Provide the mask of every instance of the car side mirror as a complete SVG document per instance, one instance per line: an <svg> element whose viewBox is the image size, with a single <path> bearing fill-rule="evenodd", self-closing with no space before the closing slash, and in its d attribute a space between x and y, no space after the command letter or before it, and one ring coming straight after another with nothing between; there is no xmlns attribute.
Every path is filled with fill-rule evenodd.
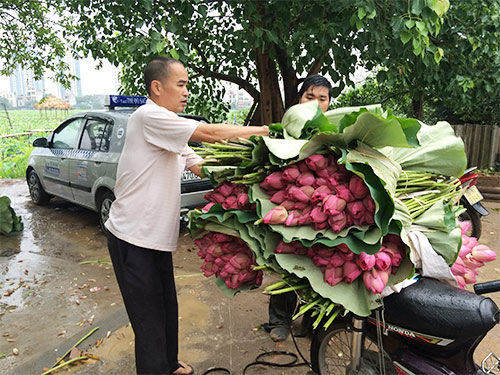
<svg viewBox="0 0 500 375"><path fill-rule="evenodd" d="M48 147L48 140L45 138L38 138L34 140L33 145L35 147Z"/></svg>

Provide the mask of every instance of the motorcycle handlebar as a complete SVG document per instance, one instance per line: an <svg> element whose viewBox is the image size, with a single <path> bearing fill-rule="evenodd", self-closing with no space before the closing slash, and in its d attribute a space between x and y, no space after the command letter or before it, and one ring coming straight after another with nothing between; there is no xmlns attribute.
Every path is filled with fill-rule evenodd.
<svg viewBox="0 0 500 375"><path fill-rule="evenodd" d="M492 281L481 283L475 284L473 287L476 294L479 295L487 293L496 292L500 291L500 280L494 280L496 281Z"/></svg>

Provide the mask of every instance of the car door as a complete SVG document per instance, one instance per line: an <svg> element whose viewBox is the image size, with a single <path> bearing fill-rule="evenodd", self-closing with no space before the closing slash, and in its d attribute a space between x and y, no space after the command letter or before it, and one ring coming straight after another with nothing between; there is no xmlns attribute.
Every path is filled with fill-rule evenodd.
<svg viewBox="0 0 500 375"><path fill-rule="evenodd" d="M74 153L79 137L81 126L84 120L83 117L79 117L70 119L62 124L53 132L49 145L49 152L44 161L43 176L47 191L65 199L73 200L73 197L70 186L69 173L69 162Z"/></svg>
<svg viewBox="0 0 500 375"><path fill-rule="evenodd" d="M75 201L84 206L91 208L95 208L95 204L92 189L96 180L106 174L107 164L107 157L110 146L110 142L113 125L112 120L95 116L88 116L84 125L79 144L74 156L70 162L70 184Z"/></svg>

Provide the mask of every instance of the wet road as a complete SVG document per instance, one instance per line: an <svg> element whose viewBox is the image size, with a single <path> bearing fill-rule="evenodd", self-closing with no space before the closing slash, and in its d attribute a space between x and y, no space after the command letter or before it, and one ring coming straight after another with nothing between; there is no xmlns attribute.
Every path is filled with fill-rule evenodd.
<svg viewBox="0 0 500 375"><path fill-rule="evenodd" d="M108 316L124 311L121 298L109 260L105 238L99 228L97 214L60 200L53 200L47 207L38 207L31 203L24 180L0 180L0 195L8 195L17 214L22 216L25 228L21 235L0 238L0 333L0 354L7 355L0 359L0 374L14 373L21 375L16 369L44 354L51 365L62 352L52 350L82 331L88 332ZM175 268L180 307L180 358L186 360L200 370L215 366L229 367L234 374L240 374L245 364L253 361L258 354L270 350L283 350L296 351L290 339L282 344L274 344L258 325L267 319L268 298L261 293L261 289L238 295L233 299L227 299L214 285L212 280L198 276L200 263L190 237L180 235L178 251L174 255ZM111 374L122 375L134 374L133 335L129 326L115 331L97 348L90 351L102 359L94 364L74 368L71 372L84 375ZM486 202L491 215L483 219L483 235L480 242L489 246L500 255L500 203ZM492 350L500 355L500 326L496 326L475 352L478 361ZM482 267L478 282L500 278L500 260ZM248 375L262 373L295 375L308 373L305 367L290 369L256 369L249 371ZM305 358L309 357L309 339L297 339ZM500 293L491 296L500 306ZM106 337L107 331L99 331L98 337ZM35 371L28 374L42 373L43 365ZM13 349L19 349L19 355L13 355Z"/></svg>

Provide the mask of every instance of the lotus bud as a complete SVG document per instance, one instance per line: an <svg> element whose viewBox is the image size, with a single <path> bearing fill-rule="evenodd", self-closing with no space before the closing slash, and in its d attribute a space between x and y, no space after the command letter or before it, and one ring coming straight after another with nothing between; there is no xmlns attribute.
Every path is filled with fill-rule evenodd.
<svg viewBox="0 0 500 375"><path fill-rule="evenodd" d="M465 289L466 285L466 283L463 277L464 276L456 275L454 276L457 281L458 285L461 289Z"/></svg>
<svg viewBox="0 0 500 375"><path fill-rule="evenodd" d="M285 207L281 206L277 206L272 209L265 215L263 219L263 223L268 224L283 224L287 221L288 213Z"/></svg>
<svg viewBox="0 0 500 375"><path fill-rule="evenodd" d="M293 210L296 203L294 200L287 200L281 203L282 208L283 207L288 211L289 211Z"/></svg>
<svg viewBox="0 0 500 375"><path fill-rule="evenodd" d="M211 202L207 203L204 207L200 208L204 211L208 212L213 205L215 205L215 203L214 202Z"/></svg>
<svg viewBox="0 0 500 375"><path fill-rule="evenodd" d="M321 223L325 222L328 218L328 215L324 213L322 208L318 206L316 207L315 207L311 210L310 215L311 221L314 223Z"/></svg>
<svg viewBox="0 0 500 375"><path fill-rule="evenodd" d="M287 197L286 196L286 191L284 190L280 190L273 194L269 200L274 203L279 205L285 201Z"/></svg>
<svg viewBox="0 0 500 375"><path fill-rule="evenodd" d="M468 246L464 245L464 243L463 242L459 252L459 257L464 258L466 255L471 253L472 248Z"/></svg>
<svg viewBox="0 0 500 375"><path fill-rule="evenodd" d="M484 264L483 262L476 259L471 255L473 254L468 254L466 257L462 258L465 266L470 269L472 269L484 266Z"/></svg>
<svg viewBox="0 0 500 375"><path fill-rule="evenodd" d="M237 196L237 205L239 209L244 210L249 208L250 206L249 197L247 193L239 193Z"/></svg>
<svg viewBox="0 0 500 375"><path fill-rule="evenodd" d="M310 200L313 194L315 189L311 186L302 186L297 190L293 190L293 198L296 200L303 202L310 202Z"/></svg>
<svg viewBox="0 0 500 375"><path fill-rule="evenodd" d="M211 246L207 249L207 253L215 257L219 257L223 255L223 251L219 245L217 244L213 244L215 245Z"/></svg>
<svg viewBox="0 0 500 375"><path fill-rule="evenodd" d="M238 204L237 197L235 196L230 196L226 198L226 199L222 204L223 208L227 210L228 209L238 209Z"/></svg>
<svg viewBox="0 0 500 375"><path fill-rule="evenodd" d="M311 213L313 208L312 206L308 206L303 210L298 220L298 225L300 226L304 225L308 225L312 223L311 216L310 218L310 213Z"/></svg>
<svg viewBox="0 0 500 375"><path fill-rule="evenodd" d="M363 281L367 289L368 289L373 292L372 293L376 294L380 294L383 290L385 286L384 280L383 279L376 268L373 268L369 271L367 271L363 272Z"/></svg>
<svg viewBox="0 0 500 375"><path fill-rule="evenodd" d="M283 241L279 241L281 242L276 246L275 251L275 253L291 254L295 254L296 250L295 242L287 243Z"/></svg>
<svg viewBox="0 0 500 375"><path fill-rule="evenodd" d="M294 210L289 213L287 218L285 222L285 226L296 226L298 225L298 221L302 211Z"/></svg>
<svg viewBox="0 0 500 375"><path fill-rule="evenodd" d="M344 256L343 258L343 253L337 252L335 252L330 258L329 263L331 266L336 267L340 267L344 265L345 261Z"/></svg>
<svg viewBox="0 0 500 375"><path fill-rule="evenodd" d="M237 243L232 241L230 242L225 242L221 244L220 245L221 248L224 254L231 254L235 252L239 251L240 247L241 246Z"/></svg>
<svg viewBox="0 0 500 375"><path fill-rule="evenodd" d="M388 254L391 258L391 265L395 267L397 267L401 264L402 260L402 256L401 251L397 248L399 247L395 246L392 248L384 246L382 246L381 251L382 251ZM388 246L391 243L387 243ZM396 250L394 250L394 247L396 247Z"/></svg>
<svg viewBox="0 0 500 375"><path fill-rule="evenodd" d="M366 197L367 194L368 196L369 191L364 181L359 177L355 175L353 176L352 176L349 182L349 189L353 195L356 199L362 199Z"/></svg>
<svg viewBox="0 0 500 375"><path fill-rule="evenodd" d="M214 189L225 197L228 197L232 195L235 186L231 183L227 182L225 182Z"/></svg>
<svg viewBox="0 0 500 375"><path fill-rule="evenodd" d="M329 285L333 286L337 284L342 281L343 277L343 269L340 267L332 267L330 266L326 268L324 276L324 281L328 283Z"/></svg>
<svg viewBox="0 0 500 375"><path fill-rule="evenodd" d="M282 172L278 171L276 171L267 176L263 181L270 185L273 189L279 190L284 188L285 184L282 178Z"/></svg>
<svg viewBox="0 0 500 375"><path fill-rule="evenodd" d="M310 172L310 170L306 163L303 161L301 161L296 164L296 165L301 173L305 173Z"/></svg>
<svg viewBox="0 0 500 375"><path fill-rule="evenodd" d="M367 271L372 269L375 265L376 261L376 259L375 255L372 255L361 252L357 260L357 263L363 271Z"/></svg>
<svg viewBox="0 0 500 375"><path fill-rule="evenodd" d="M263 189L269 195L275 194L274 193L278 190L276 189L275 189L268 183L264 181L262 181L259 185L261 189Z"/></svg>
<svg viewBox="0 0 500 375"><path fill-rule="evenodd" d="M339 253L340 255L344 260L345 261L354 261L355 259L355 255L354 253L349 251L350 252L341 252Z"/></svg>
<svg viewBox="0 0 500 375"><path fill-rule="evenodd" d="M236 268L243 269L247 268L250 263L251 260L249 256L243 253L238 253L232 257L229 263L230 264L234 267Z"/></svg>
<svg viewBox="0 0 500 375"><path fill-rule="evenodd" d="M312 186L316 189L321 186L327 186L327 180L324 178L320 177L316 177L314 182Z"/></svg>
<svg viewBox="0 0 500 375"><path fill-rule="evenodd" d="M387 253L383 251L380 251L375 254L376 261L376 265L379 270L384 271L388 270L391 266L392 265L392 261L391 256Z"/></svg>
<svg viewBox="0 0 500 375"><path fill-rule="evenodd" d="M455 262L451 267L451 271L453 274L454 275L458 275L462 276L465 274L466 270L466 268L461 258L457 258L457 259Z"/></svg>
<svg viewBox="0 0 500 375"><path fill-rule="evenodd" d="M296 201L293 207L293 210L299 210L301 211L307 208L308 207L310 207L308 203L307 202L303 202L299 201L297 203Z"/></svg>
<svg viewBox="0 0 500 375"><path fill-rule="evenodd" d="M347 244L343 243L336 245L336 247L337 249L344 253L350 253L351 251L348 246Z"/></svg>
<svg viewBox="0 0 500 375"><path fill-rule="evenodd" d="M326 180L328 180L333 174L337 172L337 166L327 166L326 168L315 171L317 176Z"/></svg>
<svg viewBox="0 0 500 375"><path fill-rule="evenodd" d="M312 259L314 264L319 267L323 266L327 266L329 263L329 258L326 258L319 255L315 255Z"/></svg>
<svg viewBox="0 0 500 375"><path fill-rule="evenodd" d="M332 192L330 188L325 185L323 185L318 187L314 190L313 196L312 194L311 199L311 203L315 203L323 201L325 197L332 194Z"/></svg>
<svg viewBox="0 0 500 375"><path fill-rule="evenodd" d="M223 242L227 242L232 241L234 237L232 236L227 235L227 234L215 232L212 237L214 242L220 243Z"/></svg>
<svg viewBox="0 0 500 375"><path fill-rule="evenodd" d="M491 250L491 249L484 245L480 245L473 247L471 251L472 256L477 260L483 262L488 262L496 260L496 253Z"/></svg>
<svg viewBox="0 0 500 375"><path fill-rule="evenodd" d="M226 198L221 194L214 191L208 193L203 197L208 201L216 203L221 204L225 201Z"/></svg>
<svg viewBox="0 0 500 375"><path fill-rule="evenodd" d="M317 223L313 223L313 226L314 230L319 231L323 230L329 227L329 225L328 221L323 221L325 222Z"/></svg>
<svg viewBox="0 0 500 375"><path fill-rule="evenodd" d="M337 167L337 157L331 154L328 154L327 157L328 166L332 166Z"/></svg>
<svg viewBox="0 0 500 375"><path fill-rule="evenodd" d="M328 215L337 215L343 212L346 206L346 201L334 195L329 195L324 198L322 203L323 211Z"/></svg>
<svg viewBox="0 0 500 375"><path fill-rule="evenodd" d="M347 218L344 212L339 213L339 214L331 216L328 219L328 223L330 227L335 233L339 233L346 226Z"/></svg>
<svg viewBox="0 0 500 375"><path fill-rule="evenodd" d="M460 221L459 224L461 232L464 235L470 230L471 226L471 222L469 221Z"/></svg>
<svg viewBox="0 0 500 375"><path fill-rule="evenodd" d="M346 213L350 216L355 220L359 221L364 218L366 210L366 209L361 201L354 201L356 202L351 202L347 204Z"/></svg>
<svg viewBox="0 0 500 375"><path fill-rule="evenodd" d="M365 207L367 211L372 213L375 212L375 203L373 199L370 195L366 195L364 199L363 197L363 204Z"/></svg>
<svg viewBox="0 0 500 375"><path fill-rule="evenodd" d="M355 200L353 196L347 186L343 185L339 185L335 187L336 195L340 198L344 199L347 203L351 202Z"/></svg>
<svg viewBox="0 0 500 375"><path fill-rule="evenodd" d="M306 164L311 170L316 171L326 168L328 165L328 159L326 158L322 155L318 154L314 154L305 159Z"/></svg>
<svg viewBox="0 0 500 375"><path fill-rule="evenodd" d="M476 283L476 277L475 273L470 270L466 270L466 271L463 276L465 283L470 284Z"/></svg>
<svg viewBox="0 0 500 375"><path fill-rule="evenodd" d="M300 172L297 166L295 165L291 165L283 170L282 175L282 179L288 182L293 182L299 177L300 173Z"/></svg>
<svg viewBox="0 0 500 375"><path fill-rule="evenodd" d="M296 180L297 187L298 186L311 186L313 185L315 181L315 177L312 173L308 172L300 175Z"/></svg>
<svg viewBox="0 0 500 375"><path fill-rule="evenodd" d="M343 281L347 283L351 283L358 278L362 272L362 271L356 263L351 261L346 261L343 266Z"/></svg>

